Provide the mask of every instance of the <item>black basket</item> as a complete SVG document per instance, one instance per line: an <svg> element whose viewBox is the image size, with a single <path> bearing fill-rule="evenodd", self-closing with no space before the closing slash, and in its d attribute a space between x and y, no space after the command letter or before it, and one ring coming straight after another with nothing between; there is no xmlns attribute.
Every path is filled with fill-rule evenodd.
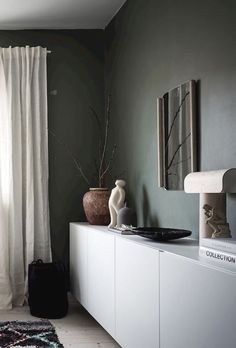
<svg viewBox="0 0 236 348"><path fill-rule="evenodd" d="M36 317L52 319L56 319L64 317L67 313L68 309L67 286L67 276L64 264L61 262L45 263L41 260L32 262L29 266L28 273L29 306L31 314Z"/></svg>

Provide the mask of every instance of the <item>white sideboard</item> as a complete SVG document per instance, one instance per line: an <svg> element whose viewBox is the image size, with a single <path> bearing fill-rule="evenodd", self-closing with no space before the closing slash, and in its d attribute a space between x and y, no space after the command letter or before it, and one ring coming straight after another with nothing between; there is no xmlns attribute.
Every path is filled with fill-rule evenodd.
<svg viewBox="0 0 236 348"><path fill-rule="evenodd" d="M159 262L159 252L146 246L141 245L125 239L116 238L116 257L115 261L116 267L115 279L116 295L116 334L115 338L122 347L136 348L147 347L153 348L159 346L159 278L158 274Z"/></svg>
<svg viewBox="0 0 236 348"><path fill-rule="evenodd" d="M86 308L88 307L88 240L86 228L87 227L79 226L76 224L70 224L70 274L71 278L70 287L71 291L76 299Z"/></svg>
<svg viewBox="0 0 236 348"><path fill-rule="evenodd" d="M112 235L107 235L100 232L101 231L94 230L92 234L90 232L87 236L88 240L88 266L87 270L88 274L88 302L87 309L96 320L113 336L115 335L115 285L114 281L115 267L115 237ZM86 234L89 231L85 231Z"/></svg>
<svg viewBox="0 0 236 348"><path fill-rule="evenodd" d="M162 253L160 260L160 301L161 305L160 316L161 320L160 333L160 346L163 348L224 348L236 347L236 276L228 272L220 271L172 254Z"/></svg>
<svg viewBox="0 0 236 348"><path fill-rule="evenodd" d="M196 240L186 239L168 243L158 243L136 236L125 236L109 231L106 227L89 225L85 223L70 223L70 261L71 291L74 296L88 311L114 338L124 348L230 348L236 346L236 273L203 263L198 257L198 246Z"/></svg>

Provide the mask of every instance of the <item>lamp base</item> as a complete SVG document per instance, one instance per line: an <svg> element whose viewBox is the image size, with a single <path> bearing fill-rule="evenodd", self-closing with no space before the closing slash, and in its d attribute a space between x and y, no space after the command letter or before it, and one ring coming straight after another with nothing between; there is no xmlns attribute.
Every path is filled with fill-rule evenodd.
<svg viewBox="0 0 236 348"><path fill-rule="evenodd" d="M200 200L199 215L200 221L199 220L200 233L200 238L231 238L231 234L229 226L227 222L226 213L226 193L200 193Z"/></svg>

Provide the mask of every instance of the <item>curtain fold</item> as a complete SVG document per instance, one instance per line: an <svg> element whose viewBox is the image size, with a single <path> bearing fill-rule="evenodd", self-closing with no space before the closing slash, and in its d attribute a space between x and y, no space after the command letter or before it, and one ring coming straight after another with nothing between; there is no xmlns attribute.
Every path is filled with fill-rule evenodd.
<svg viewBox="0 0 236 348"><path fill-rule="evenodd" d="M0 308L10 308L14 305L23 305L27 289L27 276L28 264L37 258L41 258L46 262L51 260L50 234L49 223L48 182L48 168L47 93L47 51L44 47L28 47L0 48L0 248L2 252L0 252Z"/></svg>

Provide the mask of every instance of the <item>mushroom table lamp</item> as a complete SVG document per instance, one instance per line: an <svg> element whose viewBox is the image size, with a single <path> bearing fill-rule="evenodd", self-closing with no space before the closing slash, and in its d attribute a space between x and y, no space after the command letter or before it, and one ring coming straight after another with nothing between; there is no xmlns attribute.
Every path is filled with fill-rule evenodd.
<svg viewBox="0 0 236 348"><path fill-rule="evenodd" d="M236 167L231 169L226 169L213 171L199 172L194 172L187 175L184 182L184 190L188 193L200 193L199 212L199 228L200 238L231 238L231 234L229 225L227 221L226 208L226 193L236 193Z"/></svg>

